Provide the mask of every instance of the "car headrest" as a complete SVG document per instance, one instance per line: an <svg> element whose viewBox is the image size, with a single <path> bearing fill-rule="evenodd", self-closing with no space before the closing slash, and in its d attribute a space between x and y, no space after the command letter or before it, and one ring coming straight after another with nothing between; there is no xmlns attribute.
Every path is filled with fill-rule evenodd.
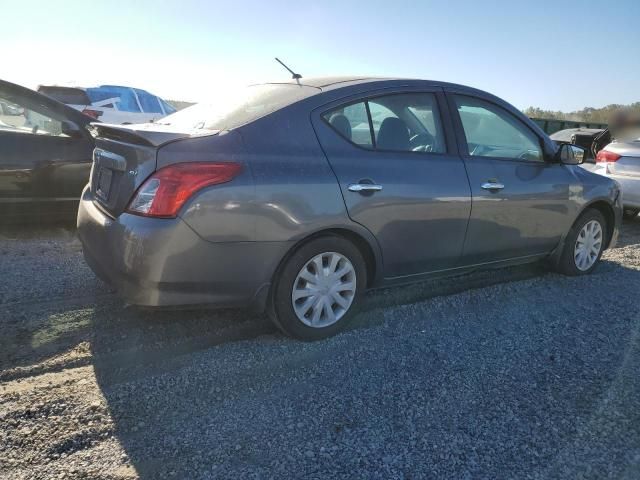
<svg viewBox="0 0 640 480"><path fill-rule="evenodd" d="M352 130L351 125L349 121L345 115L341 114L337 114L332 116L329 122L339 133L349 140L353 139L352 138Z"/></svg>
<svg viewBox="0 0 640 480"><path fill-rule="evenodd" d="M410 140L408 128L404 121L395 117L388 117L383 120L378 133L376 144L377 148L388 150L392 150L405 151L410 149Z"/></svg>

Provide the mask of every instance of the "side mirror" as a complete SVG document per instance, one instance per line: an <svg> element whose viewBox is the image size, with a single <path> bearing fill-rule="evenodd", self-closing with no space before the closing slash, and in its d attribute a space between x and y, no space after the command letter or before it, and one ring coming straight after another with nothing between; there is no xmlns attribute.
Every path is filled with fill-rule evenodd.
<svg viewBox="0 0 640 480"><path fill-rule="evenodd" d="M560 145L556 155L557 160L562 163L568 165L579 165L583 163L586 157L586 150L581 147L571 144L564 143Z"/></svg>
<svg viewBox="0 0 640 480"><path fill-rule="evenodd" d="M81 129L78 125L73 122L69 121L63 121L61 125L61 133L71 138L82 138L82 133Z"/></svg>

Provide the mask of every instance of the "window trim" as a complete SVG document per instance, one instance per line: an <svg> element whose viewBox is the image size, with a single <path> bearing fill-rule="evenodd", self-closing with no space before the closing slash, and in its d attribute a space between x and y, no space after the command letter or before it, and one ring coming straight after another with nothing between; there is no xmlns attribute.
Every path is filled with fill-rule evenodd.
<svg viewBox="0 0 640 480"><path fill-rule="evenodd" d="M549 164L545 147L544 139L539 136L529 125L508 109L490 99L468 92L463 92L456 90L447 90L445 93L454 124L454 130L456 134L458 149L462 158L471 160L479 158L536 165ZM465 97L487 103L499 109L523 126L537 138L542 157L540 160L530 160L512 157L474 156L470 154L465 130L458 109L454 96Z"/></svg>
<svg viewBox="0 0 640 480"><path fill-rule="evenodd" d="M383 92L372 95L367 95L351 101L335 105L327 109L322 109L319 114L320 119L340 138L355 147L369 152L392 153L419 155L448 155L453 153L449 147L447 132L447 128L445 125L445 114L443 106L438 94L439 90L428 90L421 89L417 90L411 90L388 92ZM440 152L427 152L407 150L399 150L379 149L376 145L375 135L369 107L369 101L378 98L400 95L411 95L413 94L427 94L432 96L437 106L443 138L444 151ZM367 114L367 118L369 125L369 129L372 142L372 146L370 147L358 144L346 138L331 125L325 115L337 109L348 107L360 103L364 103Z"/></svg>

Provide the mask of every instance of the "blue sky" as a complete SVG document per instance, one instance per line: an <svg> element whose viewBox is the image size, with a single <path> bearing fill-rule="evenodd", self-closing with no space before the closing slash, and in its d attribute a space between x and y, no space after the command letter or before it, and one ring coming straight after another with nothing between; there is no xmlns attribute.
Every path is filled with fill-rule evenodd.
<svg viewBox="0 0 640 480"><path fill-rule="evenodd" d="M589 106L640 101L640 0L584 1L399 1L324 0L320 2L263 0L218 2L200 0L152 1L35 1L0 0L2 15L2 78L32 87L45 83L88 85L118 83L140 87L167 98L197 101L209 99L228 86L289 78L286 73L272 58L277 55L305 76L356 74L426 78L462 83L489 91L522 108L532 105L552 109L573 110Z"/></svg>

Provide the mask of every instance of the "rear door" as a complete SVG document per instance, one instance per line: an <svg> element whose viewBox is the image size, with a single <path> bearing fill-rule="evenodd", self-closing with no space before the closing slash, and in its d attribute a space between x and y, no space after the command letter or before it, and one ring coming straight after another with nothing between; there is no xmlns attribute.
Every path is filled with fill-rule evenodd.
<svg viewBox="0 0 640 480"><path fill-rule="evenodd" d="M557 244L568 228L567 221L569 211L571 175L569 168L563 165L546 161L543 146L543 139L521 119L504 107L486 98L458 93L453 90L447 94L454 117L460 150L466 166L472 191L473 205L464 247L463 262L468 265L532 256L549 253Z"/></svg>
<svg viewBox="0 0 640 480"><path fill-rule="evenodd" d="M383 94L362 96L336 102L313 112L312 118L319 140L338 179L347 209L351 218L371 231L377 239L382 250L385 278L392 279L455 267L460 257L471 206L469 185L463 163L458 154L452 138L447 135L450 124L442 90L434 89L387 91Z"/></svg>

